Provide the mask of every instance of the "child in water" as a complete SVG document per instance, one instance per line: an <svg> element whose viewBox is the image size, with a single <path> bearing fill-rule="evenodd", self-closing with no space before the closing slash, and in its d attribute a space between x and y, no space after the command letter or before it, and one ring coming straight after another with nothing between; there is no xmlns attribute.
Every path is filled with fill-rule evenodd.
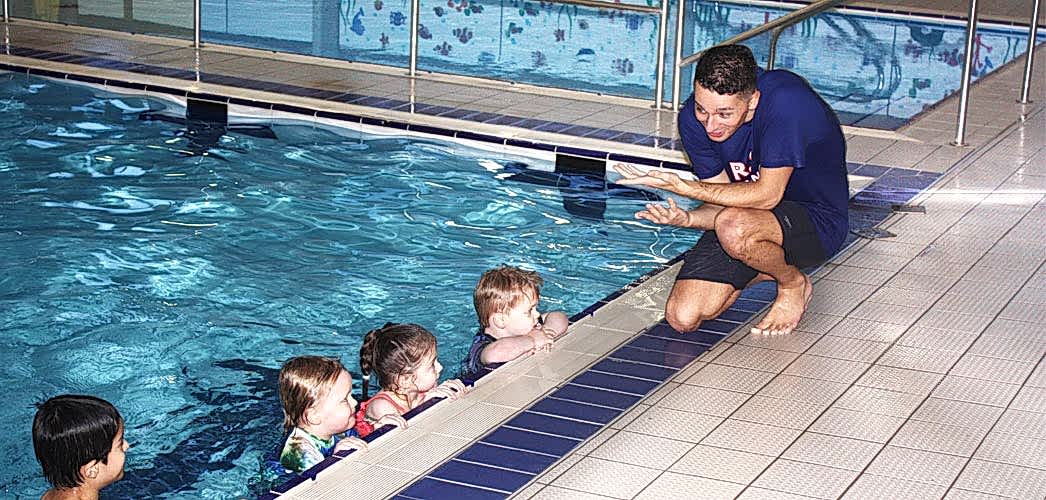
<svg viewBox="0 0 1046 500"><path fill-rule="evenodd" d="M357 430L365 437L389 415L402 415L426 401L436 397L456 399L468 390L460 380L449 380L437 385L442 366L437 359L437 339L428 331L417 324L398 324L388 323L383 327L368 332L363 341L360 353L360 365L363 376L363 394L366 398L371 373L375 374L382 389L369 400L361 404L357 417ZM401 419L398 425L405 426Z"/></svg>
<svg viewBox="0 0 1046 500"><path fill-rule="evenodd" d="M367 444L354 432L356 400L352 397L352 377L338 359L315 356L302 356L290 359L282 366L279 377L279 391L284 414L284 431L290 431L280 455L280 463L286 470L301 473L338 451L349 449L367 450ZM382 422L403 425L403 419L389 416Z"/></svg>
<svg viewBox="0 0 1046 500"><path fill-rule="evenodd" d="M473 340L464 368L467 377L474 377L486 369L542 349L550 349L554 338L564 333L568 326L569 320L563 312L557 311L542 314L537 310L543 280L537 273L509 266L502 266L487 271L481 277L474 291L474 304L480 327Z"/></svg>
<svg viewBox="0 0 1046 500"><path fill-rule="evenodd" d="M100 490L123 478L126 453L130 446L124 439L124 421L114 406L105 400L85 395L60 395L39 404L33 423L32 436L35 454L42 467L44 475L52 487L42 496L43 500L98 498Z"/></svg>

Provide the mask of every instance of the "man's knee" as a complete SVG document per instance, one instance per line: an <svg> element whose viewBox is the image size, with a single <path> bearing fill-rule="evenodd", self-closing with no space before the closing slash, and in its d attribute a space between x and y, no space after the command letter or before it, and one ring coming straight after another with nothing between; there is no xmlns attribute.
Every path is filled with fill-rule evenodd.
<svg viewBox="0 0 1046 500"><path fill-rule="evenodd" d="M670 326L677 331L683 333L695 331L700 325L702 321L700 318L682 315L678 312L674 312L671 310L666 310L665 319Z"/></svg>
<svg viewBox="0 0 1046 500"><path fill-rule="evenodd" d="M698 329L698 328L703 321L714 319L719 310L720 305L703 302L696 303L692 302L674 301L670 300L666 307L665 314L666 321L676 330L680 332L690 332Z"/></svg>
<svg viewBox="0 0 1046 500"><path fill-rule="evenodd" d="M754 220L753 210L731 207L720 210L715 220L714 229L722 247L731 257L743 261L747 255L748 250L757 230L757 224Z"/></svg>

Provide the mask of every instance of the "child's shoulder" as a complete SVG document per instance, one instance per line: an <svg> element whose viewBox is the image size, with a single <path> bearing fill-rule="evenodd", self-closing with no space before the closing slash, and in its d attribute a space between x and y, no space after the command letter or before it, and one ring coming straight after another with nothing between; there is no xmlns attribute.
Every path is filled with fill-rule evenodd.
<svg viewBox="0 0 1046 500"><path fill-rule="evenodd" d="M297 427L295 427L288 436L281 451L279 459L280 464L287 470L295 472L300 472L308 468L311 456L319 452L314 443L307 432Z"/></svg>
<svg viewBox="0 0 1046 500"><path fill-rule="evenodd" d="M388 414L390 409L401 415L410 410L402 405L390 391L382 390L375 394L364 403L366 409L365 414L369 417L376 418Z"/></svg>

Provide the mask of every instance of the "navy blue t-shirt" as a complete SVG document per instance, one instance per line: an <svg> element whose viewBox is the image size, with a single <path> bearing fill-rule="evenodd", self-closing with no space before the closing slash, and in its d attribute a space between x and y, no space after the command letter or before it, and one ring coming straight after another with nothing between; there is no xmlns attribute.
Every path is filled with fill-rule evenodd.
<svg viewBox="0 0 1046 500"><path fill-rule="evenodd" d="M758 180L760 168L794 167L782 199L800 203L806 208L817 231L826 255L833 255L841 246L849 230L847 208L849 195L845 155L845 141L837 116L824 100L799 75L783 70L759 71L756 83L761 95L752 120L744 124L723 143L711 141L694 113L695 107L693 94L685 101L678 120L679 133L695 174L700 180L714 177L725 170L732 183Z"/></svg>
<svg viewBox="0 0 1046 500"><path fill-rule="evenodd" d="M463 380L474 380L481 376L485 371L495 369L504 363L494 363L486 364L481 361L481 356L483 349L497 340L492 336L486 333L483 327L480 327L474 337L467 356L463 361L460 376Z"/></svg>

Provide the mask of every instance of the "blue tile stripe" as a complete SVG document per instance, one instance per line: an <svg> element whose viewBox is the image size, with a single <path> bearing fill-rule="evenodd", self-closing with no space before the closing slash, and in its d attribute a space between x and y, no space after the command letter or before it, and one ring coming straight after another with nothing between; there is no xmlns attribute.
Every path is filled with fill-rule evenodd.
<svg viewBox="0 0 1046 500"><path fill-rule="evenodd" d="M718 319L703 323L699 331L681 336L664 322L652 326L558 389L489 433L398 493L395 498L410 499L445 498L506 498L630 408L773 301L775 290L769 282L746 289L738 300ZM617 154L438 128L219 95L190 92L172 88L36 69L0 63L0 69L51 77L283 111L343 121L377 125L448 137L482 141L593 158L688 170L688 165ZM848 168L853 174L875 177L873 183L851 200L851 226L877 224L890 214L890 205L906 202L934 182L941 174L852 163ZM403 102L208 74L204 80L252 88L266 88L290 94L368 104L384 108L402 107ZM12 55L106 67L121 67L103 59L12 47ZM302 474L278 486L261 498L275 498L305 481L315 479L319 473L354 452L349 449L338 453ZM681 255L652 270L570 318L572 323L579 320L682 259ZM572 126L559 131L568 135L599 137L609 133L588 127ZM414 110L425 114L458 116L452 108L419 105ZM509 120L493 113L477 113L460 117L488 123ZM636 143L665 139L618 133L617 137ZM134 65L124 69L152 74L172 69ZM544 130L553 130L557 123L529 120L525 125ZM440 401L436 398L404 415L408 420ZM384 426L364 438L370 443L392 430L393 426ZM186 75L162 73L178 78Z"/></svg>

